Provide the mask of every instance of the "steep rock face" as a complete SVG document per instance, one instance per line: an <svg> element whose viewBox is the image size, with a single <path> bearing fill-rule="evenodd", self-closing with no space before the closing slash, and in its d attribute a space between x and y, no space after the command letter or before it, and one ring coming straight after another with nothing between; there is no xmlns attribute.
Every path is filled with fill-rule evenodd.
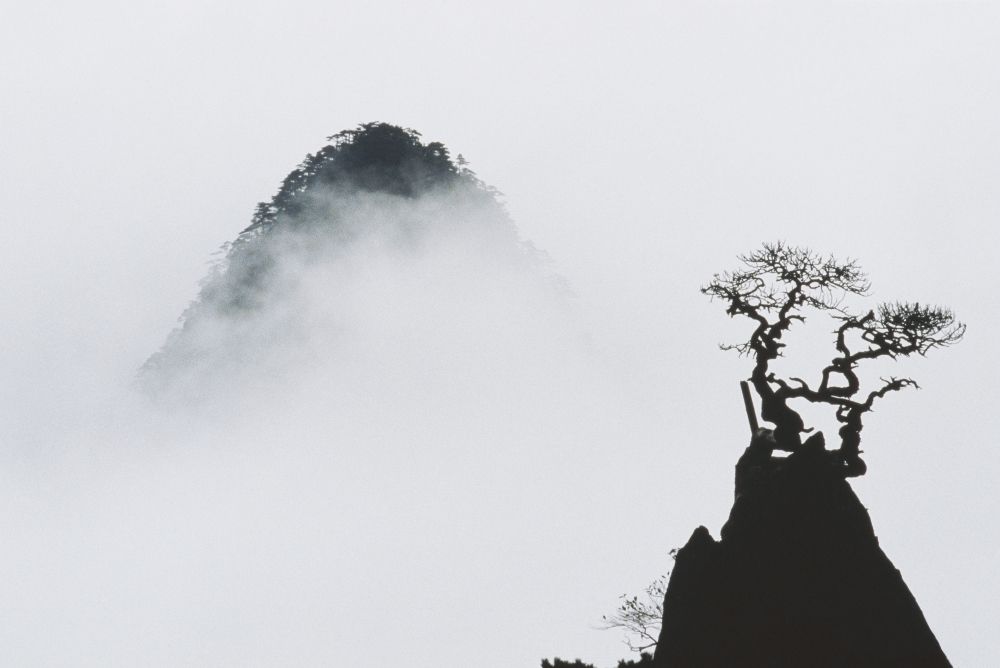
<svg viewBox="0 0 1000 668"><path fill-rule="evenodd" d="M737 464L736 501L717 543L703 526L698 528L678 554L665 598L663 623L654 663L655 667L704 666L833 667L886 666L950 666L901 575L880 548L868 514L828 453L820 447L779 459L763 454L757 438Z"/></svg>

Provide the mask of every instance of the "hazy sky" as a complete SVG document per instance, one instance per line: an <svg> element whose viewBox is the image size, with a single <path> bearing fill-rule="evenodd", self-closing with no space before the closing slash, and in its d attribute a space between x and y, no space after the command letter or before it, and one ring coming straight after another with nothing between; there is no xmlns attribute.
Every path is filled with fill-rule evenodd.
<svg viewBox="0 0 1000 668"><path fill-rule="evenodd" d="M21 2L0 12L0 198L2 202L0 383L0 663L6 665L380 665L397 660L423 666L535 667L543 656L580 657L606 666L627 653L617 633L594 630L622 592L635 592L671 566L669 555L701 523L717 535L731 504L732 467L748 436L736 383L750 367L715 344L745 331L699 294L697 287L762 241L778 239L857 259L871 273L875 299L916 299L950 305L969 326L964 343L891 371L912 374L925 389L891 396L868 418L863 437L870 473L855 483L887 553L903 574L950 659L959 666L1000 665L993 628L1000 615L996 533L998 314L996 259L1000 205L1000 9L986 3L525 3L107 2ZM338 131L373 119L412 127L464 155L484 180L500 189L523 236L546 252L576 294L571 309L551 313L530 285L502 267L484 273L459 249L437 245L411 265L357 254L333 304L349 306L355 340L273 387L231 386L229 395L199 414L145 407L127 389L136 368L159 347L196 291L212 252L246 226L253 210L303 156ZM802 328L822 339L827 323Z"/></svg>

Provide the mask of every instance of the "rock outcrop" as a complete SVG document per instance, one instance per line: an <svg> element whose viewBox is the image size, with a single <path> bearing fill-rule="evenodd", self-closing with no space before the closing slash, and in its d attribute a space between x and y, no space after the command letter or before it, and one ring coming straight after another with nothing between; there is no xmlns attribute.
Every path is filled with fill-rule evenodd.
<svg viewBox="0 0 1000 668"><path fill-rule="evenodd" d="M950 665L901 575L881 549L868 513L844 478L842 468L822 446L805 448L785 458L772 458L763 429L737 464L736 499L719 541L715 541L705 527L699 527L678 553L665 598L663 623L653 665L659 668L696 667L933 667Z"/></svg>

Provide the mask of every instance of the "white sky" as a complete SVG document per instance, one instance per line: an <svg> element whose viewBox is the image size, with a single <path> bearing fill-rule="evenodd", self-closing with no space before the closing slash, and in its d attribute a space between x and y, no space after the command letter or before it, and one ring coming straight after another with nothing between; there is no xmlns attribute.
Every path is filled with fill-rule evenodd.
<svg viewBox="0 0 1000 668"><path fill-rule="evenodd" d="M998 611L996 510L997 350L991 335L1000 328L996 255L1000 209L1000 10L988 3L517 3L99 2L17 4L0 10L0 268L4 325L0 340L0 536L0 663L7 665L378 665L403 656L414 666L457 665L474 653L477 665L511 668L556 655L609 665L626 653L616 633L592 630L622 592L635 591L671 566L667 554L703 522L716 536L729 508L732 468L747 436L736 383L749 367L714 345L741 332L697 288L761 241L779 239L858 259L873 278L876 299L917 299L951 305L970 328L963 344L904 367L925 389L891 397L868 421L863 437L870 473L855 484L890 558L902 572L954 665L1000 665L992 633ZM243 451L225 436L163 417L166 426L122 425L109 400L163 339L194 294L210 253L246 225L255 203L270 196L286 173L328 135L371 119L409 126L463 154L483 179L502 190L522 234L548 253L570 284L609 381L590 398L614 394L599 418L577 412L588 399L554 399L529 414L544 434L567 433L592 445L578 454L569 442L541 455L518 448L484 457L513 498L468 505L471 489L442 494L440 480L458 480L477 455L417 458L411 477L382 476L379 461L363 451L301 449L282 461L265 444L296 438L283 421ZM363 578L327 525L359 541L359 559L379 555ZM350 466L370 474L340 481L336 495L312 472ZM360 499L397 499L382 505L340 506L354 484ZM387 438L387 453L412 449L404 431ZM425 525L399 517L404 492ZM510 433L531 432L513 411ZM364 537L397 541L378 551ZM435 423L424 445L449 430ZM338 596L360 601L355 615Z"/></svg>

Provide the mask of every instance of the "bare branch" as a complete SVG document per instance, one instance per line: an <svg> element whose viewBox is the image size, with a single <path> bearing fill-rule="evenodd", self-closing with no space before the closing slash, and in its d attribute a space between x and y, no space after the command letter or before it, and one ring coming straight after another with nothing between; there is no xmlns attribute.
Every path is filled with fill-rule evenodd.
<svg viewBox="0 0 1000 668"><path fill-rule="evenodd" d="M660 576L646 587L641 598L637 595L631 596L621 595L619 608L610 616L606 615L602 617L604 630L621 629L626 632L625 643L631 651L640 652L654 647L657 643L663 615L663 602L667 586L667 576Z"/></svg>

